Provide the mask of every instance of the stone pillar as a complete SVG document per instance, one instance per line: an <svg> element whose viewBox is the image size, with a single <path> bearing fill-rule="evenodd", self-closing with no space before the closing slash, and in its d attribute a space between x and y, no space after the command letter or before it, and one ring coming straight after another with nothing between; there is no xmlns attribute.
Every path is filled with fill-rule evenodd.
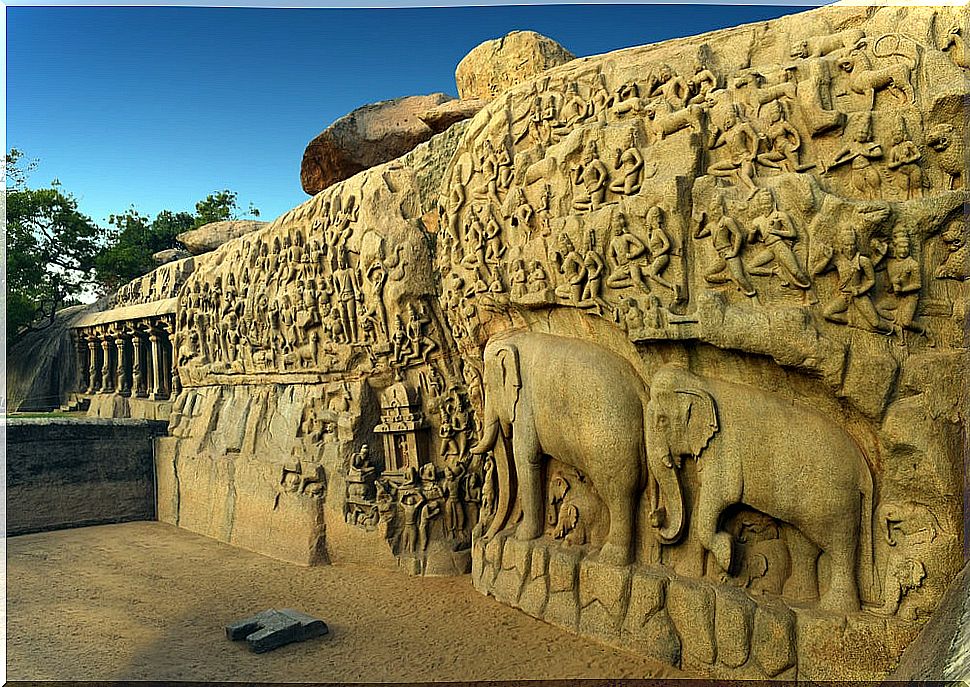
<svg viewBox="0 0 970 687"><path fill-rule="evenodd" d="M131 386L128 377L127 369L126 340L126 333L120 325L115 331L115 338L114 342L117 348L116 371L116 393L123 396L130 396L131 392Z"/></svg>
<svg viewBox="0 0 970 687"><path fill-rule="evenodd" d="M84 392L88 394L95 394L98 390L100 381L98 377L99 370L97 353L98 349L96 338L93 331L88 330L85 335L88 349L88 385Z"/></svg>
<svg viewBox="0 0 970 687"><path fill-rule="evenodd" d="M77 372L75 391L83 393L89 386L89 377L88 379L89 368L87 358L87 347L84 335L80 330L74 329L71 333L76 350Z"/></svg>
<svg viewBox="0 0 970 687"><path fill-rule="evenodd" d="M163 368L164 355L163 348L163 340L164 332L155 325L150 325L149 331L150 353L152 365L152 372L148 397L151 400L161 400L165 398Z"/></svg>
<svg viewBox="0 0 970 687"><path fill-rule="evenodd" d="M147 396L145 373L144 367L146 362L142 353L142 339L140 329L136 326L132 325L129 331L131 337L133 354L132 369L132 392L134 396L143 398Z"/></svg>
<svg viewBox="0 0 970 687"><path fill-rule="evenodd" d="M110 364L111 355L110 352L111 345L109 336L106 331L100 331L99 336L103 356L101 370L101 382L100 393L109 393L113 391L113 371Z"/></svg>

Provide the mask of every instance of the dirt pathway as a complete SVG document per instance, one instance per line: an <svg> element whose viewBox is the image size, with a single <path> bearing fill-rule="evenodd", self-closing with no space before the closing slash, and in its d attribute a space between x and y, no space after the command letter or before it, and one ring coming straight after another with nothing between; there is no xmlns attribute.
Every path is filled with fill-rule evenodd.
<svg viewBox="0 0 970 687"><path fill-rule="evenodd" d="M658 677L675 673L647 660L584 640L483 597L472 588L469 578L411 578L398 572L342 566L306 568L265 558L162 523L148 522L74 529L7 539L7 678L14 680L154 680L332 682ZM223 625L272 607L298 609L327 621L331 636L257 655L225 638Z"/></svg>

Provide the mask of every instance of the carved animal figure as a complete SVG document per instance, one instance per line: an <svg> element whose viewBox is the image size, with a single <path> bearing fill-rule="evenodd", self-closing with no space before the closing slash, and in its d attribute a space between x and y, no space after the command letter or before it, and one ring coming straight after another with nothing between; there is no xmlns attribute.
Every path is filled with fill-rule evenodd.
<svg viewBox="0 0 970 687"><path fill-rule="evenodd" d="M295 348L292 352L286 354L284 358L285 365L288 366L298 362L301 367L311 367L315 365L318 357L319 339L319 332L313 331L310 335L310 340L304 344Z"/></svg>
<svg viewBox="0 0 970 687"><path fill-rule="evenodd" d="M854 92L869 97L870 109L874 107L875 91L891 88L904 94L910 103L915 102L915 93L910 81L912 70L910 66L903 64L893 64L877 69L873 69L869 60L862 52L854 51L839 62L839 67L849 75L849 87Z"/></svg>
<svg viewBox="0 0 970 687"><path fill-rule="evenodd" d="M648 467L659 484L665 508L658 513L658 535L663 543L677 542L684 533L684 502L677 471L684 455L697 459L701 484L693 507L692 534L726 572L731 567L732 543L730 535L718 530L721 513L734 504L744 504L795 527L830 559L828 587L820 599L821 607L842 612L859 611L860 605L856 573L858 560L865 591L871 590L872 564L872 479L866 460L853 439L834 423L810 408L750 387L699 377L684 369L667 366L658 371L650 384L651 398L647 410Z"/></svg>
<svg viewBox="0 0 970 687"><path fill-rule="evenodd" d="M511 457L518 482L522 519L515 532L517 539L539 538L543 532L542 465L543 455L553 457L585 474L609 511L610 528L598 557L604 562L621 565L631 562L636 505L646 478L644 426L645 387L628 361L597 345L582 340L529 332L519 332L492 338L484 351L484 378L485 400L483 438L471 451L480 455L492 450L502 436L502 449L511 442ZM496 471L499 478L498 509L486 536L491 536L505 525L511 502L509 464L506 451L496 451Z"/></svg>
<svg viewBox="0 0 970 687"><path fill-rule="evenodd" d="M937 153L936 159L941 170L946 174L948 181L948 191L957 188L957 179L963 180L963 176L966 165L964 152L965 148L963 140L953 125L948 123L941 123L934 126L929 130L927 138L927 145Z"/></svg>

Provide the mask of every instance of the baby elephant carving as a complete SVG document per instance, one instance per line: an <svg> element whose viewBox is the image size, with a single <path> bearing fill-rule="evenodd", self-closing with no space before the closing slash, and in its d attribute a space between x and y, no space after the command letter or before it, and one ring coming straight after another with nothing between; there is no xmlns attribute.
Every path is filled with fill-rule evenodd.
<svg viewBox="0 0 970 687"><path fill-rule="evenodd" d="M693 508L692 534L726 572L731 567L732 541L728 533L717 530L723 510L741 503L795 527L828 557L830 572L828 587L819 602L823 608L844 612L860 610L857 562L867 594L872 588L872 479L866 460L853 439L834 423L808 407L750 387L697 376L686 370L669 366L660 369L652 380L647 425L648 463L653 477L659 482L664 507L656 525L661 542L674 543L684 534L684 504L677 471L684 455L697 458L700 485Z"/></svg>

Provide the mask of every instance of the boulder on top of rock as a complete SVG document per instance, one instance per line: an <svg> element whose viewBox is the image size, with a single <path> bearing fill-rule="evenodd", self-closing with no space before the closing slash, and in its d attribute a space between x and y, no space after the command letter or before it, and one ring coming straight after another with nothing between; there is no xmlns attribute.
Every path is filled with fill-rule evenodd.
<svg viewBox="0 0 970 687"><path fill-rule="evenodd" d="M513 31L503 37L483 42L470 51L458 64L455 77L460 99L480 99L491 100L504 91L545 71L573 60L575 56L554 40L532 31Z"/></svg>
<svg viewBox="0 0 970 687"><path fill-rule="evenodd" d="M359 172L402 156L433 136L436 131L418 117L431 109L453 99L442 92L428 95L411 96L365 105L338 119L309 143L305 150L301 167L301 185L306 193L313 195L337 182L348 178Z"/></svg>
<svg viewBox="0 0 970 687"><path fill-rule="evenodd" d="M215 249L228 241L260 229L268 225L270 223L260 221L248 220L227 220L225 221L213 222L177 235L176 239L193 255L200 255Z"/></svg>
<svg viewBox="0 0 970 687"><path fill-rule="evenodd" d="M419 119L429 126L436 134L445 131L455 123L474 117L489 101L482 99L470 99L468 100L451 100L430 109L418 115Z"/></svg>
<svg viewBox="0 0 970 687"><path fill-rule="evenodd" d="M160 265L190 257L191 254L185 250L177 248L172 248L156 252L153 255L153 259L155 263Z"/></svg>

